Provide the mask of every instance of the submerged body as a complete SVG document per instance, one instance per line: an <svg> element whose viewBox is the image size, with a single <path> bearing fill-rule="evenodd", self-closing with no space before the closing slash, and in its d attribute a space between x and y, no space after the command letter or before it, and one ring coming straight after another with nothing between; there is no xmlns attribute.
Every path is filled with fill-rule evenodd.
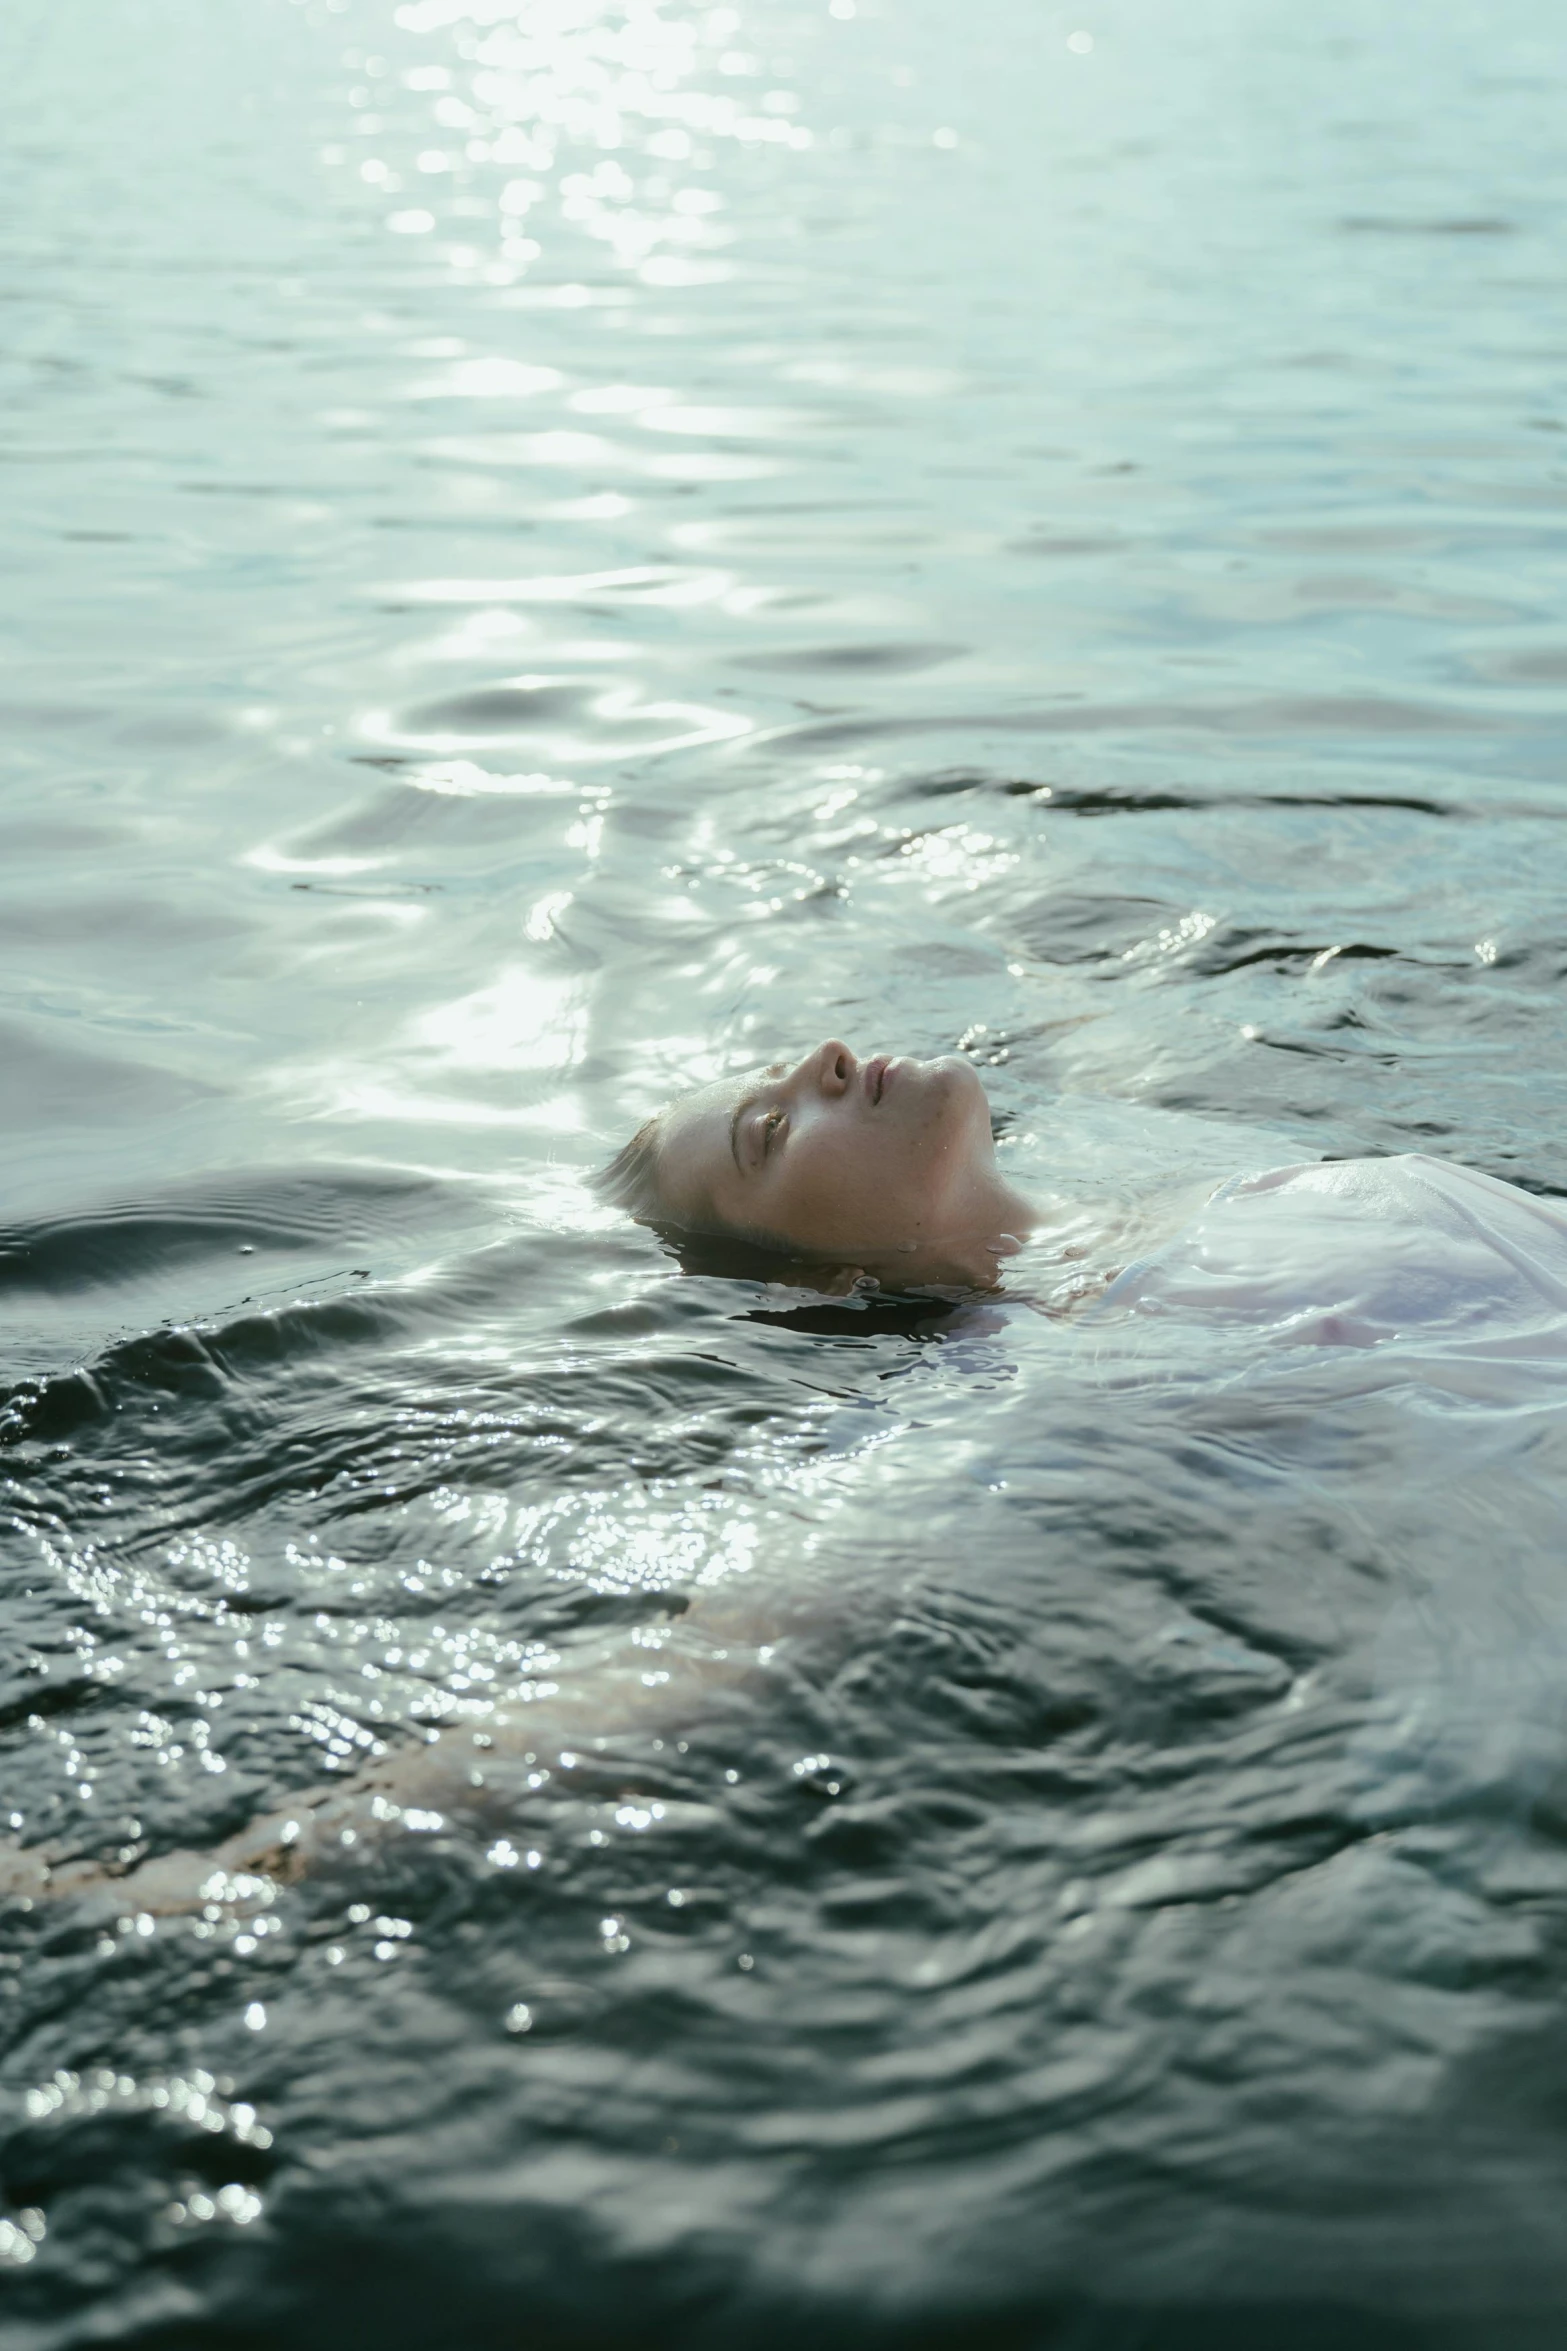
<svg viewBox="0 0 1567 2351"><path fill-rule="evenodd" d="M783 1279L838 1292L864 1281L890 1289L1030 1287L1026 1244L1065 1246L1054 1212L1023 1197L999 1161L980 1075L962 1058L861 1057L831 1038L794 1063L779 1062L684 1096L647 1124L602 1179L612 1198L683 1245L696 1237L771 1248ZM1132 1266L1115 1264L1113 1235L1089 1244L1102 1276L1080 1290L1109 1310L1249 1328L1297 1342L1377 1348L1419 1332L1422 1344L1469 1351L1517 1347L1548 1356L1567 1347L1567 1212L1497 1179L1415 1153L1390 1159L1305 1163L1235 1176Z"/></svg>
<svg viewBox="0 0 1567 2351"><path fill-rule="evenodd" d="M1381 1367L1483 1392L1488 1380L1501 1398L1511 1367L1567 1370L1567 1209L1490 1176L1424 1154L1381 1159L1307 1163L1236 1176L1169 1239L1117 1274L1099 1300L1098 1313L1156 1319L1191 1336L1229 1334L1270 1346L1347 1348L1376 1353Z"/></svg>
<svg viewBox="0 0 1567 2351"><path fill-rule="evenodd" d="M1108 1355L1121 1375L1275 1370L1307 1349L1344 1351L1338 1391L1410 1383L1506 1409L1567 1377L1567 1209L1486 1175L1425 1155L1289 1165L1235 1176L1128 1265L1106 1231L1090 1245L1002 1178L981 1084L967 1063L862 1062L832 1040L801 1062L708 1090L666 1115L669 1132L641 1151L644 1220L673 1224L672 1209L699 1212L706 1230L777 1249L783 1279L842 1295L847 1287L966 1287L993 1295L1005 1264L1016 1303L1036 1306L1066 1263L1074 1276L1050 1303L1078 1308L1086 1375ZM0 1891L27 1898L96 1895L154 1911L257 1907L284 1884L388 1827L441 1826L433 1805L503 1823L522 1768L627 1727L686 1728L769 1656L779 1631L776 1608L702 1597L670 1635L651 1681L633 1630L568 1685L546 1683L525 1703L386 1757L369 1771L298 1795L208 1853L170 1853L123 1869L0 1845Z"/></svg>

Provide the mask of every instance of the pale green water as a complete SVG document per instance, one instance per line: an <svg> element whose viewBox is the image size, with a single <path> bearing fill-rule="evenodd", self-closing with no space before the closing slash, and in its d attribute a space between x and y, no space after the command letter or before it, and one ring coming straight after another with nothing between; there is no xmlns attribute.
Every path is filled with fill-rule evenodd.
<svg viewBox="0 0 1567 2351"><path fill-rule="evenodd" d="M0 26L6 647L0 800L1 1797L24 1839L94 1856L212 1842L379 1739L396 1753L550 1670L583 1678L591 1758L281 1895L273 1925L6 1912L0 2222L5 2351L72 2345L934 2345L1554 2345L1562 2311L1562 1437L1552 1417L1431 1433L1419 1406L1096 1388L1065 1334L1011 1322L778 1324L754 1285L684 1278L577 1181L672 1086L840 1032L862 1047L975 1053L1020 1166L1084 1198L1290 1158L1427 1148L1544 1190L1561 1188L1567 1017L1560 855L1567 706L1563 46L1547 6L1026 5L649 6L13 0ZM749 1674L653 1728L625 1695L659 1641L711 1668L733 1622Z"/></svg>

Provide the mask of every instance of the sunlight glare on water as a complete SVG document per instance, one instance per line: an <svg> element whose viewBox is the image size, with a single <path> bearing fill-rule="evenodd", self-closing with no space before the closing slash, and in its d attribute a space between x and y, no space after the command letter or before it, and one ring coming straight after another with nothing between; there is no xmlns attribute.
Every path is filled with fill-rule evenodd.
<svg viewBox="0 0 1567 2351"><path fill-rule="evenodd" d="M1452 1387L1275 1366L1010 1300L869 1307L681 1269L583 1181L669 1093L841 1035L862 1052L966 1053L986 1076L1007 1169L1087 1239L1037 1272L1036 1298L1087 1297L1104 1252L1243 1168L1420 1151L1559 1194L1567 1063L1560 885L1567 545L1559 307L1565 53L1544 0L1385 7L911 0L228 0L14 0L0 25L7 533L0 843L0 2046L0 2277L6 2346L545 2346L1241 2351L1262 2342L1555 2351L1563 2303L1563 1423L1547 1365L1491 1413Z"/></svg>

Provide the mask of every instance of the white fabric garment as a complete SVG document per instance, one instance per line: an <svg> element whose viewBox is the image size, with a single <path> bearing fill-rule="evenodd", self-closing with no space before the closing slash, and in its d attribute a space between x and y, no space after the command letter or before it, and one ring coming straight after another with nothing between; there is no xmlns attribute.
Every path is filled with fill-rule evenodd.
<svg viewBox="0 0 1567 2351"><path fill-rule="evenodd" d="M1482 1399L1513 1402L1519 1380L1567 1379L1567 1207L1438 1158L1410 1156L1288 1166L1233 1178L1170 1240L1120 1274L1105 1291L1094 1320L1109 1312L1217 1338L1227 1331L1276 1348L1329 1347L1361 1350L1377 1358L1375 1382L1406 1376Z"/></svg>

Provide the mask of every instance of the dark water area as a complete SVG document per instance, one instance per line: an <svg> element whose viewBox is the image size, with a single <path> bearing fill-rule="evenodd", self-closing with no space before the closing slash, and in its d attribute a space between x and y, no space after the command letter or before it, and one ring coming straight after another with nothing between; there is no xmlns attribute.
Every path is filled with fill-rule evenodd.
<svg viewBox="0 0 1567 2351"><path fill-rule="evenodd" d="M1123 1227L1244 1167L1423 1150L1549 1195L1567 1190L1566 53L1545 0L1388 6L816 0L330 0L12 0L0 20L5 517L0 620L0 1831L18 1847L134 1872L383 1766L392 1792L297 1874L215 1882L202 1902L0 1896L0 2340L6 2348L948 2351L1556 2346L1567 2323L1567 1416L1548 1392L1507 1410L1236 1361L1154 1344L1136 1361L1026 1302L865 1308L681 1267L583 1179L671 1091L815 1042L975 1058L1016 1180Z"/></svg>

